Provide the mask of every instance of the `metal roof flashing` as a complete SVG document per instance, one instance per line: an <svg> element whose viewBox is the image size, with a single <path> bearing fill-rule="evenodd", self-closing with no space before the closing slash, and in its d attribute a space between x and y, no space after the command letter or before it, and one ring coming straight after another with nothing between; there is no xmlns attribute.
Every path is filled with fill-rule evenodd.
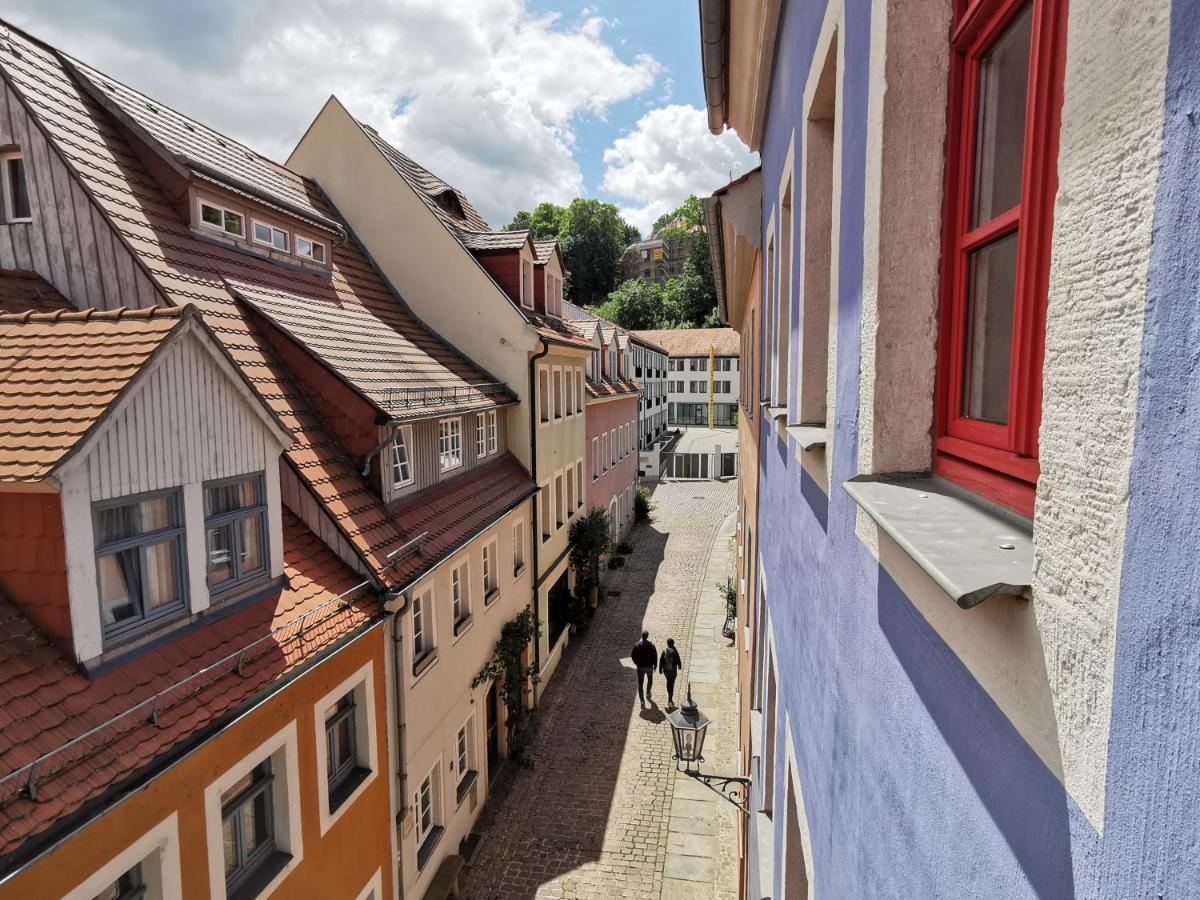
<svg viewBox="0 0 1200 900"><path fill-rule="evenodd" d="M1033 561L1032 525L1025 519L988 503L938 477L859 476L844 483L845 491L910 558L965 610L999 593L1027 599L1031 598Z"/></svg>

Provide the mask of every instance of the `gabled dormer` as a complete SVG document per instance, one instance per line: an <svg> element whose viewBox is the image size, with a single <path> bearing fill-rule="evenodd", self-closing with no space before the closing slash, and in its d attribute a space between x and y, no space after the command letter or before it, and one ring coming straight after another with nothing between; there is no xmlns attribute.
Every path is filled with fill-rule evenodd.
<svg viewBox="0 0 1200 900"><path fill-rule="evenodd" d="M558 317L563 317L563 283L565 268L563 263L559 246L556 240L534 241L535 254L534 279L535 292L534 301L536 310L547 315Z"/></svg>
<svg viewBox="0 0 1200 900"><path fill-rule="evenodd" d="M462 232L459 237L463 244L512 300L526 310L534 311L536 294L535 277L536 252L529 230L501 232Z"/></svg>
<svg viewBox="0 0 1200 900"><path fill-rule="evenodd" d="M328 211L314 184L233 140L83 64L65 58L65 64L79 85L111 115L131 146L195 236L249 253L318 273L329 271L332 247L346 239L344 228Z"/></svg>
<svg viewBox="0 0 1200 900"><path fill-rule="evenodd" d="M0 359L4 359L0 427L0 544L10 549L0 557L0 582L6 595L80 663L93 667L276 589L283 575L279 459L292 437L259 398L193 307L138 310L0 314Z"/></svg>

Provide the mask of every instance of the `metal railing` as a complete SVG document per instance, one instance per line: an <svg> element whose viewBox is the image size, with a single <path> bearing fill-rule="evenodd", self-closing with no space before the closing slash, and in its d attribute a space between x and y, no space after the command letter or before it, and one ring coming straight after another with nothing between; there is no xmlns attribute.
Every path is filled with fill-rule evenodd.
<svg viewBox="0 0 1200 900"><path fill-rule="evenodd" d="M497 394L510 395L509 389L502 381L476 384L442 385L415 387L391 387L386 390L383 403L387 408L408 410L474 400L482 400Z"/></svg>
<svg viewBox="0 0 1200 900"><path fill-rule="evenodd" d="M25 790L31 800L37 801L37 781L39 772L45 769L47 764L120 723L129 722L128 727L113 735L112 741L122 737L139 725L150 724L158 726L160 714L171 706L198 694L207 685L200 682L209 677L208 685L219 678L234 674L244 677L244 666L263 654L254 654L255 649L269 643L280 646L304 634L305 630L324 621L352 604L356 594L371 582L364 581L321 605L289 621L216 661L158 691L152 696L113 716L0 778L0 805L12 799L7 790L10 784L18 778L25 777ZM53 775L79 760L72 760L53 770Z"/></svg>

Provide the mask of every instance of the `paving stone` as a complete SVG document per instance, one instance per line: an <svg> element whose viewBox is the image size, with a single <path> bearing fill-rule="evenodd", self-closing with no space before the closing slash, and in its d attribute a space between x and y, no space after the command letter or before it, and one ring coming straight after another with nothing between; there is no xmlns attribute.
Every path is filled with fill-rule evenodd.
<svg viewBox="0 0 1200 900"><path fill-rule="evenodd" d="M664 875L668 878L704 883L709 885L713 885L713 878L714 860L710 857L676 854L668 851L664 871Z"/></svg>
<svg viewBox="0 0 1200 900"><path fill-rule="evenodd" d="M698 615L723 617L724 603L714 592L715 571L727 569L737 488L731 483L667 483L654 488L655 522L635 528L629 538L634 547L623 569L607 572L598 613L585 633L573 639L543 697L538 733L527 752L528 766L509 765L498 777L476 828L486 836L462 879L463 896L472 900L591 897L648 899L714 897L714 888L737 890L736 831L721 834L724 801L715 795L707 820L683 818L674 813L676 786L690 780L676 772L666 711L665 681L656 675L653 691L656 706L640 709L628 653L643 626L660 648L673 636L687 667L694 661L718 678L727 672L728 692L700 683L694 693L715 725L734 732L731 703L736 657L725 641L712 638L712 624L698 626ZM670 877L666 871L672 843L689 835L716 841L720 852L708 854L710 883ZM674 691L677 703L686 695L687 679L682 673Z"/></svg>

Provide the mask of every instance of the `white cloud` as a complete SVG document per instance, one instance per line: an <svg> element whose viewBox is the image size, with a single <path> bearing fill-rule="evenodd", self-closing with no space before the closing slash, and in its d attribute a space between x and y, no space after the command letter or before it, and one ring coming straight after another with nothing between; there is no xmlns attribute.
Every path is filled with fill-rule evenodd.
<svg viewBox="0 0 1200 900"><path fill-rule="evenodd" d="M751 153L731 131L714 137L708 129L706 112L691 105L668 105L645 113L629 132L616 140L604 154L605 170L601 187L610 194L631 201L621 209L625 219L647 234L656 217L674 209L690 194L704 196L758 164L757 154Z"/></svg>
<svg viewBox="0 0 1200 900"><path fill-rule="evenodd" d="M605 39L606 21L592 13L570 24L551 14L535 15L519 0L292 0L283 16L277 4L247 0L210 0L197 4L166 4L153 0L109 0L85 4L61 0L18 0L6 14L10 20L91 64L276 159L284 159L330 93L402 149L466 192L496 228L504 224L513 211L546 200L564 202L583 192L583 177L573 154L577 116L603 116L612 105L648 91L662 70L649 55L622 60Z"/></svg>

